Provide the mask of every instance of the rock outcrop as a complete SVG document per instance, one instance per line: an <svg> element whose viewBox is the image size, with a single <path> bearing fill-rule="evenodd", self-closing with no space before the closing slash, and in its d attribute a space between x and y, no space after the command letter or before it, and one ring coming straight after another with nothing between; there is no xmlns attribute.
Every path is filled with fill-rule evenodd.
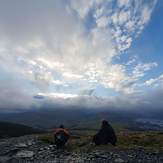
<svg viewBox="0 0 163 163"><path fill-rule="evenodd" d="M117 163L163 163L163 153L159 152L148 152L143 149L128 149L126 150L115 148L111 150L107 151L98 151L96 150L92 152L88 153L81 153L69 152L65 150L57 150L55 146L53 145L46 144L42 142L37 139L37 136L22 136L24 137L13 138L0 140L0 163L63 163Z"/></svg>

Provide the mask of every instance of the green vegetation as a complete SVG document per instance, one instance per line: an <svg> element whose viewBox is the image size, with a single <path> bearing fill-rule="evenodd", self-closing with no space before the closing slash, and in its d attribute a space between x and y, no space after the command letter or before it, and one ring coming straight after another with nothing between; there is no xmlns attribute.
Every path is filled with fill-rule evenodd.
<svg viewBox="0 0 163 163"><path fill-rule="evenodd" d="M147 132L122 132L118 134L118 141L119 139L118 145L124 147L131 147L129 148L134 147L140 147L148 149L161 149L159 150L163 149L163 133L157 132L149 132L145 131Z"/></svg>
<svg viewBox="0 0 163 163"><path fill-rule="evenodd" d="M43 134L38 137L38 139L42 141L43 143L52 144L54 143L54 137L52 133L46 133L48 134Z"/></svg>
<svg viewBox="0 0 163 163"><path fill-rule="evenodd" d="M118 141L116 147L111 146L113 145L101 146L96 146L91 143L92 139L92 136L97 132L94 130L86 131L80 130L79 130L72 131L71 136L65 148L70 151L85 152L87 152L95 150L104 150L106 151L115 148L120 148L129 149L142 148L148 150L163 150L163 133L155 132L137 132L123 131L117 132ZM54 143L53 140L53 135L49 133L50 134L45 134L40 136L39 139L43 141L45 143Z"/></svg>

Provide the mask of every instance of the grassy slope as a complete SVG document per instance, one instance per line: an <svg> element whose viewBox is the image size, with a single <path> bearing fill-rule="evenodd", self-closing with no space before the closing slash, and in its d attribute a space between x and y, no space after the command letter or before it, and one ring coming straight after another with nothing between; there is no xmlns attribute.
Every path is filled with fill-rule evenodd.
<svg viewBox="0 0 163 163"><path fill-rule="evenodd" d="M121 131L117 131L118 142L116 148L133 149L138 148L142 148L148 150L163 150L163 133L155 132L139 132ZM67 150L73 151L86 152L87 152L98 149L101 150L108 150L114 148L112 145L102 146L98 146L98 147L91 144L92 136L97 132L94 130L75 130L71 132L71 137L68 142L66 146ZM47 134L40 136L40 140L41 140L46 143L53 143L53 136L50 132L49 134Z"/></svg>

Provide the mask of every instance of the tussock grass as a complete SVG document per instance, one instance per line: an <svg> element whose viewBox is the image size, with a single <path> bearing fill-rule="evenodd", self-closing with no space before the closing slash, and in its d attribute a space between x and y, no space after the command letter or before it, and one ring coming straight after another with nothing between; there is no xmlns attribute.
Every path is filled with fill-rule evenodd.
<svg viewBox="0 0 163 163"><path fill-rule="evenodd" d="M96 131L83 131L79 130L81 131L72 131L71 136L68 142L65 147L68 151L85 152L89 152L95 150L104 150L106 151L115 148L133 149L140 148L141 148L149 150L156 150L163 151L163 133L155 132L132 132L126 131L122 132L117 132L117 137L118 139L117 146L115 147L109 144L108 145L96 146L92 143L92 138ZM54 142L53 135L50 133L42 135L39 138L42 142L50 144L53 144Z"/></svg>

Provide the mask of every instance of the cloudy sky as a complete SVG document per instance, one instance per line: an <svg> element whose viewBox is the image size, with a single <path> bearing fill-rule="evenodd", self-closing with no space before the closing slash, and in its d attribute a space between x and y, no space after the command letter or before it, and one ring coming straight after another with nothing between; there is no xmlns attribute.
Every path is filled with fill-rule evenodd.
<svg viewBox="0 0 163 163"><path fill-rule="evenodd" d="M20 108L29 108L47 103L65 103L67 104L74 103L90 105L105 105L124 107L152 106L163 107L163 53L163 48L162 44L163 40L163 22L162 18L163 12L163 2L159 0L71 0L0 0L0 100L0 106L1 110L5 109Z"/></svg>

